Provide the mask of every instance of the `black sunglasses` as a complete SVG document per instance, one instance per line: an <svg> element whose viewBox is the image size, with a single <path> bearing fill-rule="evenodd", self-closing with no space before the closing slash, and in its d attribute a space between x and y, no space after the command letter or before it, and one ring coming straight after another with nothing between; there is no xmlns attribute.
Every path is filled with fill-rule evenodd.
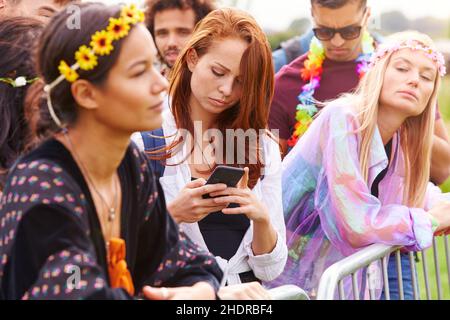
<svg viewBox="0 0 450 320"><path fill-rule="evenodd" d="M359 37L361 33L362 27L363 26L348 26L341 28L337 29L325 27L315 28L313 30L314 34L316 38L322 41L328 41L334 38L335 34L339 33L342 38L346 40L353 40Z"/></svg>

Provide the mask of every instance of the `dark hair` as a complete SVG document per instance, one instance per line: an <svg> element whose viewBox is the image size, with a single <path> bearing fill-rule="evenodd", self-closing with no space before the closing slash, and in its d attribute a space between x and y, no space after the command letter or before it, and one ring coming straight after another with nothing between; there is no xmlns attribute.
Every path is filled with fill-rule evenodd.
<svg viewBox="0 0 450 320"><path fill-rule="evenodd" d="M316 5L318 5L322 7L333 9L339 9L352 2L359 2L360 4L360 8L366 8L367 4L367 0L311 0L311 6Z"/></svg>
<svg viewBox="0 0 450 320"><path fill-rule="evenodd" d="M18 77L24 77L28 80L36 78L37 74L32 59L33 50L36 43L37 38L43 29L43 24L39 21L32 18L19 17L1 19L0 26L0 77L16 79ZM30 131L24 113L24 104L25 96L29 86L20 87L16 87L0 81L0 117L1 121L0 130L0 190L2 187L2 181L7 171L19 155L24 152L30 135Z"/></svg>
<svg viewBox="0 0 450 320"><path fill-rule="evenodd" d="M55 15L45 29L40 39L37 61L38 69L43 81L32 88L28 98L27 109L36 109L35 105L39 105L40 114L34 128L34 134L41 140L60 129L52 120L47 109L47 102L43 91L44 83L49 84L60 76L58 68L60 61L64 60L69 65L73 65L75 61L75 52L83 45L89 46L92 36L98 31L106 29L111 17L119 18L122 7L118 5L108 6L101 3L83 3L79 5L80 11L80 21L81 29L69 29L65 23L70 20L70 14L62 11ZM77 117L77 105L70 90L71 83L65 80L52 89L51 94L52 103L56 113L64 124L73 124ZM98 57L98 64L94 69L89 71L77 70L80 79L85 79L99 87L104 84L111 69L117 61L121 51L122 40L113 42L114 50L108 55Z"/></svg>
<svg viewBox="0 0 450 320"><path fill-rule="evenodd" d="M146 24L148 29L151 33L154 39L155 38L154 29L154 21L156 13L166 10L171 9L177 9L184 10L191 9L194 11L196 19L196 24L211 12L216 9L216 6L214 0L147 0L146 3L148 7L146 13Z"/></svg>

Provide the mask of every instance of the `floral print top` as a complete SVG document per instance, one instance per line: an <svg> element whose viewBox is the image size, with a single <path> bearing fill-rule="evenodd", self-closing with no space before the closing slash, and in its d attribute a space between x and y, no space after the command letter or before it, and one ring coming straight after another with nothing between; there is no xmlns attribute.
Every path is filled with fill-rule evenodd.
<svg viewBox="0 0 450 320"><path fill-rule="evenodd" d="M51 139L20 159L10 171L0 203L0 299L130 299L139 297L145 285L170 287L191 285L200 281L209 282L217 291L222 274L213 256L202 250L182 234L166 209L163 193L158 181L154 178L146 157L131 143L118 170L122 189L121 237L126 241L126 260L138 296L132 297L122 288L110 288L106 257L105 243L91 194L80 170L68 150L57 140Z"/></svg>

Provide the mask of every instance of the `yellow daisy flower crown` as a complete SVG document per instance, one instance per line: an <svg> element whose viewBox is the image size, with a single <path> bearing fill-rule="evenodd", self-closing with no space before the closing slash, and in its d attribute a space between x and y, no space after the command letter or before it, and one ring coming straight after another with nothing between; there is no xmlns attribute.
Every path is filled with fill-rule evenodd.
<svg viewBox="0 0 450 320"><path fill-rule="evenodd" d="M131 26L144 21L145 17L144 12L137 8L136 4L130 4L122 8L119 18L110 17L109 24L106 29L96 32L91 38L90 46L82 45L75 53L75 64L69 66L66 61L61 60L58 69L61 75L51 83L45 86L44 90L47 94L47 102L49 111L53 119L59 127L62 127L62 123L56 115L52 106L50 94L51 90L64 80L72 83L79 78L78 69L87 71L92 70L98 65L98 56L102 56L109 55L114 49L113 42L121 39L127 36L131 28Z"/></svg>
<svg viewBox="0 0 450 320"><path fill-rule="evenodd" d="M131 27L131 26L144 21L144 12L140 10L133 4L122 7L119 18L109 18L109 24L105 30L97 31L91 38L90 46L82 45L75 53L75 59L76 63L70 66L63 60L59 64L58 69L61 75L50 85L53 87L58 84L64 79L71 83L75 81L80 77L77 71L79 69L87 71L92 70L98 65L98 56L102 56L109 55L114 49L113 42L121 39L127 36Z"/></svg>

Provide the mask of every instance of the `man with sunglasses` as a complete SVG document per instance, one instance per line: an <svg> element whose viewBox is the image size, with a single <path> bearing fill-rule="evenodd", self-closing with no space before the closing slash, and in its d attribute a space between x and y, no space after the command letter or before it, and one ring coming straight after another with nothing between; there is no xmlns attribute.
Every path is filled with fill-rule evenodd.
<svg viewBox="0 0 450 320"><path fill-rule="evenodd" d="M370 15L370 9L367 5L367 0L311 0L311 12L314 26L313 31L315 36L322 46L325 58L320 68L320 83L312 95L314 99L323 102L335 98L341 94L350 91L356 87L359 81L359 76L357 72L358 58L363 52L363 35L366 29ZM276 75L275 93L270 112L269 125L271 129L278 129L281 147L284 154L288 152L288 143L291 139L297 123L296 116L299 97L302 93L302 88L310 82L301 76L305 67L305 63L308 59L308 52L306 54L297 58L291 63L283 67Z"/></svg>
<svg viewBox="0 0 450 320"><path fill-rule="evenodd" d="M324 59L319 68L306 70L305 65L310 65L309 54L317 51L317 47L282 68L277 74L275 80L275 93L270 111L269 122L270 129L278 130L283 157L301 136L298 135L299 128L306 119L298 119L298 106L304 104L306 100L323 102L337 98L341 94L355 89L363 72L361 58L368 55L364 52L367 48L367 27L371 9L367 5L367 0L311 0L311 12L314 26L312 31L323 49ZM431 180L438 185L446 181L450 174L450 145L447 131L444 123L437 109L432 155ZM320 108L317 104L315 106L307 105L307 111Z"/></svg>
<svg viewBox="0 0 450 320"><path fill-rule="evenodd" d="M357 0L345 1L319 1L312 1L312 13L315 26L313 29L314 34L318 40L320 40L325 49L325 54L328 59L341 62L345 62L354 60L362 53L362 30L366 28L370 13L370 9L365 5L366 1ZM331 3L334 2L350 2L340 8L329 8L325 6L321 6L320 3ZM334 15L333 10L340 10ZM334 22L330 19L333 17ZM319 4L314 4L316 2Z"/></svg>

